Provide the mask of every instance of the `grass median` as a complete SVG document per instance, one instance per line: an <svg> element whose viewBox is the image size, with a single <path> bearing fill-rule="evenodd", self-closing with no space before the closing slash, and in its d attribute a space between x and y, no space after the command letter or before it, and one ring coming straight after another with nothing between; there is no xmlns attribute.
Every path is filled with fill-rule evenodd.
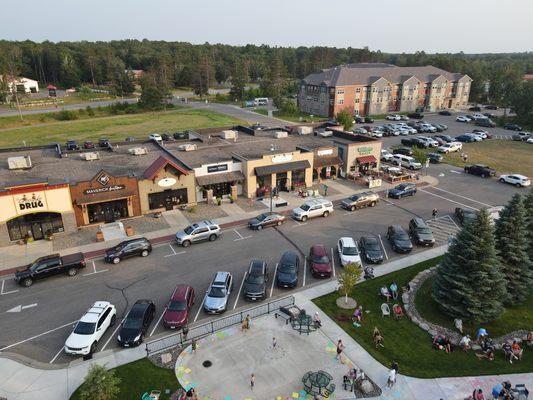
<svg viewBox="0 0 533 400"><path fill-rule="evenodd" d="M397 322L391 317L382 317L380 307L383 302L382 298L378 295L380 286L396 282L401 288L421 271L437 264L442 257L437 257L387 275L357 284L350 295L370 313L364 312L361 328L354 327L351 321L337 323L373 357L388 368L392 360L398 360L401 374L422 378L502 374L533 371L533 352L526 350L522 361L510 364L499 350L494 361L478 360L472 351L466 353L458 349L449 354L433 349L430 336L406 317ZM336 320L341 313L351 317L351 311L340 310L335 302L340 295L336 292L313 300L329 317ZM510 309L505 317L506 331L509 332L519 328L518 322L524 312ZM384 338L384 347L374 347L372 336L373 328L378 326ZM492 327L497 332L496 325L483 325L491 332Z"/></svg>
<svg viewBox="0 0 533 400"><path fill-rule="evenodd" d="M81 141L86 140L96 140L100 137L107 137L112 140L123 140L127 137L146 138L151 133L173 132L188 129L193 129L228 126L244 123L238 119L212 111L191 109L186 108L164 112L155 112L114 116L40 124L39 125L2 130L0 137L0 147L10 147L21 146L24 140L27 146L47 144L55 142L63 143L68 139Z"/></svg>

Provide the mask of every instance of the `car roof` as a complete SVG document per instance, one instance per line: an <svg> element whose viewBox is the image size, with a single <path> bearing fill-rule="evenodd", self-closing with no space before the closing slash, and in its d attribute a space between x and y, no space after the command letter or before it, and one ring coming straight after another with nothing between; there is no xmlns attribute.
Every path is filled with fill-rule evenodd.
<svg viewBox="0 0 533 400"><path fill-rule="evenodd" d="M213 282L213 284L216 284L225 283L227 278L230 274L229 272L217 272L215 275Z"/></svg>
<svg viewBox="0 0 533 400"><path fill-rule="evenodd" d="M523 179L529 179L528 177L520 174L509 174L506 176L512 176L517 177Z"/></svg>
<svg viewBox="0 0 533 400"><path fill-rule="evenodd" d="M150 304L150 300L138 300L132 307L130 311L127 316L127 318L139 318L143 316L145 312L148 308Z"/></svg>
<svg viewBox="0 0 533 400"><path fill-rule="evenodd" d="M263 267L265 263L263 260L252 260L250 264L250 274L263 271Z"/></svg>
<svg viewBox="0 0 533 400"><path fill-rule="evenodd" d="M195 229L201 227L209 226L213 225L217 225L214 221L210 220L205 220L201 221L194 222L190 225Z"/></svg>
<svg viewBox="0 0 533 400"><path fill-rule="evenodd" d="M397 224L393 225L391 225L392 230L397 231L405 231L401 225Z"/></svg>
<svg viewBox="0 0 533 400"><path fill-rule="evenodd" d="M106 301L97 301L87 311L80 319L80 321L87 322L97 322L99 317L100 317L105 310L110 306L110 303Z"/></svg>
<svg viewBox="0 0 533 400"><path fill-rule="evenodd" d="M369 235L366 235L361 237L365 242L374 243L378 243L378 239L373 236Z"/></svg>
<svg viewBox="0 0 533 400"><path fill-rule="evenodd" d="M177 285L171 297L171 300L184 300L186 295L187 291L191 289L191 286L182 284L178 284L180 285Z"/></svg>
<svg viewBox="0 0 533 400"><path fill-rule="evenodd" d="M343 246L349 246L354 247L355 246L355 242L353 238L351 237L341 237L340 240L342 242Z"/></svg>
<svg viewBox="0 0 533 400"><path fill-rule="evenodd" d="M417 225L420 226L425 226L427 225L423 219L419 217L416 217L411 220Z"/></svg>
<svg viewBox="0 0 533 400"><path fill-rule="evenodd" d="M312 250L315 255L324 256L322 255L327 255L327 251L324 245L322 244L316 244L312 246Z"/></svg>
<svg viewBox="0 0 533 400"><path fill-rule="evenodd" d="M298 257L296 253L292 251L287 251L282 255L281 260L281 262L286 261L295 261L297 258Z"/></svg>

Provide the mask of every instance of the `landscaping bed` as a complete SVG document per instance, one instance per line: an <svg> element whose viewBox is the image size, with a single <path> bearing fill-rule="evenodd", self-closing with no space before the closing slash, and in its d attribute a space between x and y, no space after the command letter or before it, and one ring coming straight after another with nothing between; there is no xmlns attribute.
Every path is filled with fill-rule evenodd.
<svg viewBox="0 0 533 400"><path fill-rule="evenodd" d="M525 350L523 360L510 364L499 350L494 361L478 360L472 351L466 353L458 349L449 354L433 349L431 339L428 334L410 321L406 316L401 321L396 321L391 317L382 317L380 307L384 299L378 295L380 286L385 285L389 286L394 280L400 288L405 285L421 271L436 265L442 258L438 257L415 265L408 268L358 284L350 294L363 308L363 319L361 327L357 328L353 326L350 320L341 322L337 318L342 315L350 317L351 311L340 310L334 302L340 295L336 292L313 300L327 315L333 319L377 360L388 368L393 359L399 363L400 373L405 375L422 378L502 374L533 371L533 351ZM505 316L507 333L521 328L515 322L522 317L522 313L510 308ZM375 348L372 337L373 328L378 326L384 338L384 347ZM500 320L490 325L484 325L492 336L491 328L498 332L497 326ZM396 302L402 304L400 297ZM369 309L370 313L364 311Z"/></svg>

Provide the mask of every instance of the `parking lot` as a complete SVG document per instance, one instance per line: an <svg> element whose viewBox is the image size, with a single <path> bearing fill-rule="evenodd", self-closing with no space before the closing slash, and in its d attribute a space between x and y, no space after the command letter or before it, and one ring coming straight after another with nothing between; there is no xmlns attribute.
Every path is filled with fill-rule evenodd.
<svg viewBox="0 0 533 400"><path fill-rule="evenodd" d="M380 239L387 260L403 256L395 253L386 239L387 227L397 222L406 228L410 219L418 215L427 220L434 233L437 246L447 243L448 234L454 234L459 228L459 223L452 215L456 206L476 209L504 204L519 189L501 184L494 179L485 180L462 173L460 169L446 165L432 165L429 172L439 178L439 185L420 188L415 196L399 200L382 198L376 207L349 212L336 207L335 212L326 219L318 218L303 223L289 219L281 228L268 228L261 231L250 231L246 226L226 229L218 241L193 245L185 249L171 243L156 245L150 257L128 259L117 265L105 264L102 259L90 260L84 270L74 278L60 276L38 282L30 288L18 287L10 277L2 277L0 290L2 320L0 324L0 349L4 352L15 352L46 363L65 363L75 359L63 353L62 347L78 318L97 300L107 300L116 306L119 322L137 299L150 299L156 304L156 315L146 337L156 337L169 333L161 324L162 313L176 284L191 284L197 294L189 323L197 323L218 317L205 314L202 310L203 297L216 271L229 271L234 277L234 286L228 302L228 312L251 306L243 297L242 284L247 267L252 259L263 259L268 263L269 278L267 296L273 298L286 295L292 291L278 288L272 283L277 263L283 252L290 250L298 252L302 260L297 289L321 282L309 274L309 264L303 259L313 244L324 244L330 252L334 267L334 279L340 268L336 248L337 240L343 236L350 236L358 240L362 235L371 234ZM98 352L116 347L118 325L108 330L98 345ZM432 220L431 211L436 207L439 211L436 219ZM416 246L414 252L425 251Z"/></svg>

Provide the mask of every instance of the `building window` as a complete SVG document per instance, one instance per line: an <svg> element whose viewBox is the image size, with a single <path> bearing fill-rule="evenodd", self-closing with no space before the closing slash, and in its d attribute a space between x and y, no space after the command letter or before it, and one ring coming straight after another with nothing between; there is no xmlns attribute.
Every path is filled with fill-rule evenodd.
<svg viewBox="0 0 533 400"><path fill-rule="evenodd" d="M337 104L341 105L344 104L344 99L339 99L337 102Z"/></svg>
<svg viewBox="0 0 533 400"><path fill-rule="evenodd" d="M313 101L318 102L318 97L314 97L313 100Z"/></svg>
<svg viewBox="0 0 533 400"><path fill-rule="evenodd" d="M356 88L356 93L360 93L361 89L360 88Z"/></svg>
<svg viewBox="0 0 533 400"><path fill-rule="evenodd" d="M355 99L355 103L357 104L361 101L358 99L359 98Z"/></svg>
<svg viewBox="0 0 533 400"><path fill-rule="evenodd" d="M344 90L344 88L340 88L342 89L338 89L337 94L339 94L340 95L345 93Z"/></svg>

